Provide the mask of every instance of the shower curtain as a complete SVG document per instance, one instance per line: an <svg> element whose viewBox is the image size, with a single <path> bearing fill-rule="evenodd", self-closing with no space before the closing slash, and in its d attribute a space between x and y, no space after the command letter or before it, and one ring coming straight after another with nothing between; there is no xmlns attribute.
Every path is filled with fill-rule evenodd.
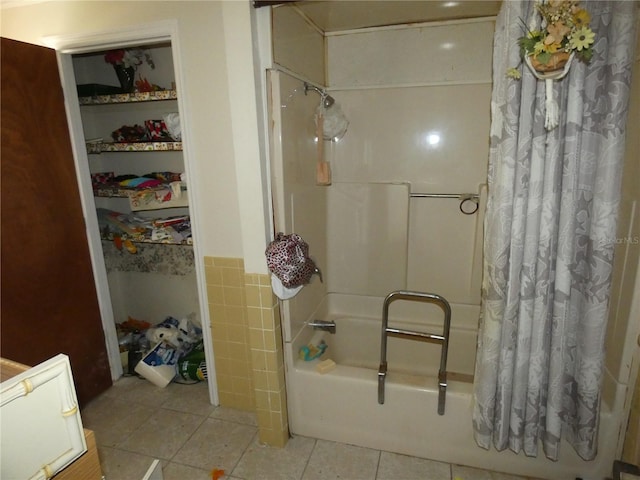
<svg viewBox="0 0 640 480"><path fill-rule="evenodd" d="M636 2L614 1L581 1L591 14L591 28L597 35L591 64L574 61L568 76L553 85L560 112L558 128L545 130L545 85L523 67L521 80L507 79L505 72L520 62L517 42L535 6L531 1L507 1L498 16L494 44L491 142L489 165L489 193L485 225L483 299L476 368L473 422L476 442L483 448L509 449L536 457L540 442L547 458L557 460L561 436L565 437L583 459L593 459L597 452L597 436L606 327L619 197L637 9Z"/></svg>

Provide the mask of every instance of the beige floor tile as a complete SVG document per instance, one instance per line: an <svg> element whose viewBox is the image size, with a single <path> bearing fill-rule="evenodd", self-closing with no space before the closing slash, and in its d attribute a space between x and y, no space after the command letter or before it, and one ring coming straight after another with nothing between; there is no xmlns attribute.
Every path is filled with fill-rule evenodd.
<svg viewBox="0 0 640 480"><path fill-rule="evenodd" d="M246 449L257 433L256 427L230 422L207 418L172 459L175 462L206 470L219 469L231 472L238 462Z"/></svg>
<svg viewBox="0 0 640 480"><path fill-rule="evenodd" d="M141 479L153 462L154 457L148 456L108 447L99 447L99 454L103 476L109 480L124 480Z"/></svg>
<svg viewBox="0 0 640 480"><path fill-rule="evenodd" d="M253 426L257 426L257 421L255 413L253 412L244 411L221 406L216 408L210 415L211 418L222 420Z"/></svg>
<svg viewBox="0 0 640 480"><path fill-rule="evenodd" d="M452 479L455 480L526 480L526 478L524 477L491 471L456 465L452 465Z"/></svg>
<svg viewBox="0 0 640 480"><path fill-rule="evenodd" d="M212 476L210 471L170 462L163 469L163 480L211 480ZM222 479L226 480L229 478L225 475Z"/></svg>
<svg viewBox="0 0 640 480"><path fill-rule="evenodd" d="M307 480L328 480L332 479L367 480L375 479L380 451L371 449L321 440L317 440L315 447L312 453L302 479Z"/></svg>
<svg viewBox="0 0 640 480"><path fill-rule="evenodd" d="M205 417L163 409L156 409L146 422L134 431L125 441L118 445L122 449L163 459L171 459L204 421Z"/></svg>
<svg viewBox="0 0 640 480"><path fill-rule="evenodd" d="M174 410L197 415L208 416L217 408L210 403L208 387L207 382L200 382L195 384L182 384L172 383L166 387L168 395L167 399L161 404L162 408Z"/></svg>
<svg viewBox="0 0 640 480"><path fill-rule="evenodd" d="M171 397L171 390L175 384L170 384L165 388L161 388L153 384L147 380L137 377L122 377L114 383L113 387L104 394L109 397L115 397L131 404L142 404L151 407L160 407L165 401Z"/></svg>
<svg viewBox="0 0 640 480"><path fill-rule="evenodd" d="M96 438L96 443L100 446L115 446L124 441L153 414L153 410L143 405L127 403L114 397L101 396L92 401L82 410L81 415L84 427L94 431Z"/></svg>
<svg viewBox="0 0 640 480"><path fill-rule="evenodd" d="M451 480L451 464L386 452L381 452L381 455L376 478L378 480Z"/></svg>
<svg viewBox="0 0 640 480"><path fill-rule="evenodd" d="M305 437L297 436L290 439L284 448L271 447L260 444L257 437L245 452L236 468L232 472L234 476L247 479L256 480L297 480L301 478L315 444L316 440Z"/></svg>

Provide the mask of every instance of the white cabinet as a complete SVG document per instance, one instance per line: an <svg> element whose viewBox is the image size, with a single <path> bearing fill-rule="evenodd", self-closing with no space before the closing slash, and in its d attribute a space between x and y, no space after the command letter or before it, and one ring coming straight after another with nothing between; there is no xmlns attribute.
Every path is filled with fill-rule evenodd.
<svg viewBox="0 0 640 480"><path fill-rule="evenodd" d="M0 429L2 444L0 460L0 474L3 479L47 479L62 470L88 450L82 425L69 359L66 355L60 354L53 358L18 374L0 384ZM1 365L3 372L22 369L22 365L2 359Z"/></svg>

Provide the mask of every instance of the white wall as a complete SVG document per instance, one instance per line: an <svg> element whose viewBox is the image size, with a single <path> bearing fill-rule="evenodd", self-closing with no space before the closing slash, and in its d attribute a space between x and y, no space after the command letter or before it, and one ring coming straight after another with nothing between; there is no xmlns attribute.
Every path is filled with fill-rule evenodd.
<svg viewBox="0 0 640 480"><path fill-rule="evenodd" d="M206 256L244 257L247 270L253 273L267 273L263 255L265 239L262 186L254 176L260 174L252 64L250 16L250 2L190 1L147 2L141 1L114 2L110 1L55 1L2 9L1 36L44 46L45 37L91 33L167 20L177 20L187 99L183 99L191 130L192 147L191 158L195 163L194 168L199 195L196 206L201 218L200 230L202 242L200 252ZM241 211L249 220L241 223Z"/></svg>

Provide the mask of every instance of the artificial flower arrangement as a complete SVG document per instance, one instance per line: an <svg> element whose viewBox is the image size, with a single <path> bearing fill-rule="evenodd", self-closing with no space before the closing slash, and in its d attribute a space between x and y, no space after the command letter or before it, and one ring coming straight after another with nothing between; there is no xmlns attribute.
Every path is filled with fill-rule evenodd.
<svg viewBox="0 0 640 480"><path fill-rule="evenodd" d="M141 64L145 62L153 69L155 65L150 54L145 50L138 48L134 48L132 49L118 49L109 51L104 55L105 62L115 65L120 65L126 68L132 68L137 69Z"/></svg>
<svg viewBox="0 0 640 480"><path fill-rule="evenodd" d="M593 54L592 45L595 40L595 33L590 29L589 24L591 19L588 11L579 5L579 0L549 0L535 4L543 20L542 27L538 30L529 31L518 40L521 56L537 72L545 73L563 68L573 54L584 62L589 62ZM519 79L521 74L516 68L511 68L506 72L509 77Z"/></svg>

